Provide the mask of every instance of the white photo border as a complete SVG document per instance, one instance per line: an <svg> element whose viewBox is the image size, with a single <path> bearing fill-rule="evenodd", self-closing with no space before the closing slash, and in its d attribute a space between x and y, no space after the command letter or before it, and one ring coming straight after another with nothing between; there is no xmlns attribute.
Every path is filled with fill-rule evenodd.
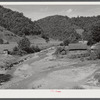
<svg viewBox="0 0 100 100"><path fill-rule="evenodd" d="M21 90L23 89L19 90L18 89L16 90L7 89L4 89L0 90L0 98L100 98L100 90L93 89L91 90L92 89L84 90L67 90L69 89L65 90L54 89L50 90L48 89L44 90L46 89L38 90L28 90L30 89L26 90L27 89ZM0 5L100 5L100 2L0 2Z"/></svg>

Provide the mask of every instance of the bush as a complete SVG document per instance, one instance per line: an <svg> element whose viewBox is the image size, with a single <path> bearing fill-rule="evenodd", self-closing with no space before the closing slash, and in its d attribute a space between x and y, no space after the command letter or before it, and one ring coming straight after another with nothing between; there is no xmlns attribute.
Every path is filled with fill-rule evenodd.
<svg viewBox="0 0 100 100"><path fill-rule="evenodd" d="M31 49L33 50L34 48L35 52L40 52L40 48L37 46L32 46Z"/></svg>
<svg viewBox="0 0 100 100"><path fill-rule="evenodd" d="M68 46L70 42L68 41L70 40L64 40L63 43L64 46Z"/></svg>
<svg viewBox="0 0 100 100"><path fill-rule="evenodd" d="M67 53L67 49L66 51L64 47L58 47L55 52L54 54L57 55L61 54L62 55L68 54Z"/></svg>
<svg viewBox="0 0 100 100"><path fill-rule="evenodd" d="M95 79L100 79L100 73L96 73L94 76Z"/></svg>
<svg viewBox="0 0 100 100"><path fill-rule="evenodd" d="M86 60L93 60L100 59L100 49L95 49L97 50L92 50L94 51L90 52L90 57Z"/></svg>
<svg viewBox="0 0 100 100"><path fill-rule="evenodd" d="M18 55L22 56L27 54L27 52L23 50L18 49L20 50L17 52L17 56Z"/></svg>
<svg viewBox="0 0 100 100"><path fill-rule="evenodd" d="M5 44L9 44L8 40L6 43L5 41Z"/></svg>
<svg viewBox="0 0 100 100"><path fill-rule="evenodd" d="M17 46L16 45L13 49L13 51L18 51L19 50Z"/></svg>
<svg viewBox="0 0 100 100"><path fill-rule="evenodd" d="M22 56L26 54L38 52L40 51L40 48L37 46L32 46L29 48L24 49L26 50L22 50L15 46L16 47L14 47L12 52L9 53L12 55L18 55Z"/></svg>
<svg viewBox="0 0 100 100"><path fill-rule="evenodd" d="M97 54L96 56L95 52L91 52L90 57L89 56L88 60L96 60L97 58Z"/></svg>
<svg viewBox="0 0 100 100"><path fill-rule="evenodd" d="M13 67L13 63L11 62L6 62L5 65L5 71L7 69L11 69Z"/></svg>
<svg viewBox="0 0 100 100"><path fill-rule="evenodd" d="M23 39L19 41L18 46L19 47L14 47L12 52L10 53L13 55L18 55L22 56L26 54L37 52L41 51L39 50L41 49L37 46L31 46L30 48L30 41L27 39L29 38L23 37Z"/></svg>
<svg viewBox="0 0 100 100"><path fill-rule="evenodd" d="M0 74L0 85L2 82L6 82L8 81L13 77L9 74L5 74L7 75L3 74Z"/></svg>
<svg viewBox="0 0 100 100"><path fill-rule="evenodd" d="M24 35L23 37L18 43L18 47L14 47L12 52L10 53L13 55L18 55L22 56L28 53L30 53L30 41L28 39L28 37L27 39Z"/></svg>
<svg viewBox="0 0 100 100"><path fill-rule="evenodd" d="M100 59L100 49L98 49L94 51L95 55L96 55L97 59Z"/></svg>
<svg viewBox="0 0 100 100"><path fill-rule="evenodd" d="M64 44L62 43L60 43L60 46L64 46Z"/></svg>
<svg viewBox="0 0 100 100"><path fill-rule="evenodd" d="M4 43L3 39L0 39L0 44L3 44Z"/></svg>
<svg viewBox="0 0 100 100"><path fill-rule="evenodd" d="M91 39L89 39L87 45L89 46L91 46L96 43Z"/></svg>
<svg viewBox="0 0 100 100"><path fill-rule="evenodd" d="M66 53L66 51L64 49L61 53L61 55L65 55Z"/></svg>
<svg viewBox="0 0 100 100"><path fill-rule="evenodd" d="M14 50L9 53L12 55L17 55L18 51L19 51L18 47L15 46L13 49Z"/></svg>
<svg viewBox="0 0 100 100"><path fill-rule="evenodd" d="M63 47L58 47L55 52L56 53L53 53L57 55L61 53L63 49L61 48Z"/></svg>
<svg viewBox="0 0 100 100"><path fill-rule="evenodd" d="M18 55L22 56L26 54L27 54L27 52L23 50L22 50L15 46L16 47L14 47L12 52L9 53L12 55Z"/></svg>
<svg viewBox="0 0 100 100"><path fill-rule="evenodd" d="M30 44L31 44L29 40L29 39L24 36L18 43L18 47L20 50L24 50L25 51L30 48Z"/></svg>
<svg viewBox="0 0 100 100"><path fill-rule="evenodd" d="M100 84L100 73L96 73L94 76L94 78L96 81L97 79Z"/></svg>
<svg viewBox="0 0 100 100"><path fill-rule="evenodd" d="M25 51L28 53L33 53L41 51L39 50L41 49L37 46L31 46L31 47L26 49Z"/></svg>
<svg viewBox="0 0 100 100"><path fill-rule="evenodd" d="M44 38L47 43L49 42L49 38L48 34L42 34L41 38L42 36L43 40Z"/></svg>

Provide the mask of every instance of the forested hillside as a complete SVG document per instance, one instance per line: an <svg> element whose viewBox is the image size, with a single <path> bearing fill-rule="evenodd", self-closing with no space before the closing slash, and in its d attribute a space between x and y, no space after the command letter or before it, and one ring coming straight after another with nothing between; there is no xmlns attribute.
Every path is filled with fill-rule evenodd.
<svg viewBox="0 0 100 100"><path fill-rule="evenodd" d="M9 31L3 27L0 26L0 39L2 39L9 42L17 42L22 38L16 35L10 31Z"/></svg>
<svg viewBox="0 0 100 100"><path fill-rule="evenodd" d="M55 16L51 16L38 20L37 23L42 29L45 34L49 34L50 37L56 39L64 40L65 39L69 39L70 37L70 40L79 39L79 38L81 39L80 35L76 33L76 29L82 29L84 30L83 34L83 38L86 40L90 40L91 39L91 35L92 27L95 26L96 23L100 23L100 16L86 17L76 17L70 18L66 16L54 15Z"/></svg>
<svg viewBox="0 0 100 100"><path fill-rule="evenodd" d="M77 17L71 18L71 22L75 25L80 26L83 30L84 28L84 34L83 32L84 39L85 39L89 40L91 37L92 30L95 25L99 23L100 23L100 16L99 15L97 16L90 17L86 17L80 16L82 17Z"/></svg>
<svg viewBox="0 0 100 100"><path fill-rule="evenodd" d="M0 26L1 26L14 33L17 35L22 36L23 34L28 35L33 34L34 35L41 34L41 30L38 25L37 25L31 21L32 20L28 18L23 15L23 13L21 13L14 11L11 10L3 7L4 6L0 6Z"/></svg>
<svg viewBox="0 0 100 100"><path fill-rule="evenodd" d="M69 18L66 16L54 15L56 16L51 16L38 20L36 23L42 28L43 32L43 33L48 34L49 34L50 37L56 39L60 39L61 40L65 39L66 36L66 38L69 37L70 34L72 34L74 35L72 36L76 37L76 34L74 31L73 30L77 28L80 28L76 25L72 24L70 18ZM75 34L73 34L73 33L75 33Z"/></svg>
<svg viewBox="0 0 100 100"><path fill-rule="evenodd" d="M0 26L1 26L12 32L16 35L21 36L24 34L27 35L35 35L46 34L51 38L58 40L66 40L66 39L70 41L71 42L75 42L81 39L82 37L78 34L76 30L78 29L82 29L84 30L83 34L83 38L86 40L93 41L92 38L92 34L91 34L93 30L93 28L96 24L100 25L100 24L97 23L100 23L100 16L86 17L80 16L82 17L76 17L70 18L67 16L63 16L59 15L49 16L33 22L32 23L31 19L28 18L23 15L23 13L21 13L14 11L11 10L3 7L4 6L0 6Z"/></svg>

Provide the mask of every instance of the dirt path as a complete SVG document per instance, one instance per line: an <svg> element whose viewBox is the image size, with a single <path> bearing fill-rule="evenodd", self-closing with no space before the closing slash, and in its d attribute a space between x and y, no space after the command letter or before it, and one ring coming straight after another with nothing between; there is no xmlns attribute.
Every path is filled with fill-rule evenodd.
<svg viewBox="0 0 100 100"><path fill-rule="evenodd" d="M14 74L14 78L11 81L6 83L0 87L0 88L5 89L3 88L10 89L43 89L63 89L72 88L76 86L78 86L84 84L84 83L88 77L90 77L97 69L96 64L82 64L84 65L80 67L80 66L77 61L71 60L72 61L68 60L64 61L65 60L56 60L54 56L52 55L55 51L55 47L54 49L50 49L46 51L41 52L36 54L31 58L26 61L14 71L13 76Z"/></svg>
<svg viewBox="0 0 100 100"><path fill-rule="evenodd" d="M25 67L26 64L29 65L32 63L37 62L41 60L46 58L47 56L47 54L46 56L47 52L43 51L39 53L37 53L32 57L24 62L23 66L22 68L22 65L21 65L18 67L14 67L12 70L8 71L8 75L9 73L12 74L13 74L13 79L10 81L6 83L3 84L5 85L0 86L0 88L4 89L5 88L14 88L12 87L16 88L16 85L18 89L23 86L24 81L26 81L26 83L27 83L30 79L30 82L32 78L32 80L36 78L35 77L37 78L39 76L40 78L41 74L40 72L36 74L32 73L32 76L28 77L27 79L25 78L26 79L19 77L22 75L18 76L14 75L19 68L20 71L20 66L23 70L24 65ZM24 88L26 88L26 85L25 83ZM30 66L28 66L28 67L29 67ZM24 67L24 69L25 69L25 68ZM34 68L33 69L34 71ZM33 76L34 76L34 77L33 78ZM28 80L28 81L27 82L27 80ZM19 84L19 85L18 86L18 84Z"/></svg>

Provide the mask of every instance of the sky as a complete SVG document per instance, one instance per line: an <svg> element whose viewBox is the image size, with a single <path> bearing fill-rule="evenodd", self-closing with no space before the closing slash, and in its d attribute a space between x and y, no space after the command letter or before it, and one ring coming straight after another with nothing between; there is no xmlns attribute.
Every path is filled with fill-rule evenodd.
<svg viewBox="0 0 100 100"><path fill-rule="evenodd" d="M25 16L31 18L32 21L36 21L37 20L48 16L57 15L61 15L70 17L85 16L95 16L100 15L100 5L3 5L4 7L9 8L14 11L22 12Z"/></svg>

